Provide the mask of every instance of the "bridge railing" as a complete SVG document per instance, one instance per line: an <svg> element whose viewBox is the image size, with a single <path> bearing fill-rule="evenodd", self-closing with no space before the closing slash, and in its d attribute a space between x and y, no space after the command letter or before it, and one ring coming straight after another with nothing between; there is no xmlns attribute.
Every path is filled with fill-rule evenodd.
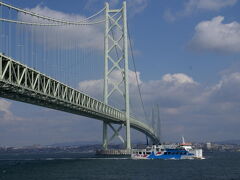
<svg viewBox="0 0 240 180"><path fill-rule="evenodd" d="M85 113L92 113L93 116L103 115L115 121L125 121L125 113L119 110L107 105L102 102L91 97L58 81L43 74L34 69L30 68L25 65L6 56L0 53L0 71L1 91L4 86L4 90L13 91L18 94L20 93L23 96L30 96L33 98L43 99L47 101L47 100L62 104L63 102L82 111L85 111ZM0 95L4 95L2 90Z"/></svg>

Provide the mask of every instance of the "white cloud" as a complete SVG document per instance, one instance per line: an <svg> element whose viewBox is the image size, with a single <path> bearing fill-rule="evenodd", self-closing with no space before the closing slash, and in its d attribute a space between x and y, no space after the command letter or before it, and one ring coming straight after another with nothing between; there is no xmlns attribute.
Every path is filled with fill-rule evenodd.
<svg viewBox="0 0 240 180"><path fill-rule="evenodd" d="M12 114L10 110L11 103L3 99L0 99L0 111L3 112L3 117L5 120L9 120L12 116Z"/></svg>
<svg viewBox="0 0 240 180"><path fill-rule="evenodd" d="M144 99L148 104L155 103L162 103L166 109L167 111L176 113L177 111L178 110L172 108L178 108L185 105L193 103L198 96L199 90L199 84L196 82L190 77L185 74L181 73L178 73L174 74L164 74L161 80L157 80L145 82L143 82L142 89Z"/></svg>
<svg viewBox="0 0 240 180"><path fill-rule="evenodd" d="M185 5L185 11L188 12L192 12L197 9L210 10L220 10L220 9L225 7L232 6L237 3L237 0L189 0Z"/></svg>
<svg viewBox="0 0 240 180"><path fill-rule="evenodd" d="M80 82L78 87L80 90L81 91L88 94L89 95L99 99L102 100L103 94L103 79L98 79L100 80L88 80Z"/></svg>
<svg viewBox="0 0 240 180"><path fill-rule="evenodd" d="M197 93L199 92L198 88L199 84L190 77L185 74L181 73L171 74L165 74L161 80L157 80L145 82L141 81L139 72L137 72L137 76L140 83L141 88L143 97L147 104L147 106L151 106L155 102L163 102L168 110L166 111L172 112L176 112L172 108L179 107L184 104L188 104L196 99L192 97L194 96L198 97ZM79 89L95 97L102 99L103 95L103 78L98 80L92 80L84 81L79 83ZM135 74L133 71L129 71L129 77L130 93L131 99L135 109L139 109L141 105L138 98L139 98L138 93L137 84ZM121 82L122 76L119 71L115 71L111 76L112 80L116 82ZM191 94L192 98L187 98Z"/></svg>
<svg viewBox="0 0 240 180"><path fill-rule="evenodd" d="M117 70L115 71L113 71L110 76L110 77L114 82L118 82L122 80L123 76L121 72ZM130 70L129 69L128 78L129 78L129 82L130 86L133 85L137 85L135 72ZM140 72L137 72L137 74L138 82L141 83L140 76Z"/></svg>
<svg viewBox="0 0 240 180"><path fill-rule="evenodd" d="M176 74L168 74L164 75L162 79L164 80L162 81L168 82L181 83L179 84L190 83L196 83L192 78L182 73L178 73Z"/></svg>
<svg viewBox="0 0 240 180"><path fill-rule="evenodd" d="M9 101L2 99L0 99L0 112L4 113L3 114L1 119L0 117L0 119L5 121L16 120L22 120L22 118L18 117L17 117L14 115L13 114L10 109L11 107L11 103ZM1 113L0 115L1 117Z"/></svg>
<svg viewBox="0 0 240 180"><path fill-rule="evenodd" d="M48 48L61 48L65 49L80 48L91 48L102 51L104 46L103 47L104 37L104 22L99 25L75 26L64 26L42 27L37 27L27 26L29 33L33 33L36 41L41 44L47 44ZM50 9L44 6L39 5L34 8L26 9L27 10L42 15L47 16L53 18L67 20L76 22L81 21L86 18L85 16L76 14L69 14L62 12ZM134 15L141 12L146 8L148 4L148 0L132 0L128 2L129 14ZM22 21L29 22L39 22L47 24L51 24L51 21L45 21L26 14L20 13L18 15L18 19ZM87 9L99 2L99 0L92 0L87 2L86 7ZM116 0L110 2L110 6L114 8L122 3L122 1ZM95 21L104 19L104 12L95 19Z"/></svg>
<svg viewBox="0 0 240 180"><path fill-rule="evenodd" d="M240 93L239 95L240 89L240 73L238 72L234 72L229 74L223 75L222 79L214 86L212 88L210 92L211 99L215 102L232 103L236 103L240 102Z"/></svg>
<svg viewBox="0 0 240 180"><path fill-rule="evenodd" d="M180 73L163 75L160 80L153 80L145 82L141 81L141 88L145 106L147 113L151 112L152 104L160 104L161 117L165 122L163 121L164 131L167 135L172 136L169 132L178 132L179 127L184 127L180 133L191 134L195 133L192 129L196 130L199 133L205 133L205 125L216 132L220 131L215 129L215 123L223 124L224 124L227 117L230 119L232 124L236 123L236 118L240 113L238 109L240 106L240 96L236 94L240 91L240 73L231 73L222 77L219 82L209 87L205 87L186 74ZM133 106L131 111L139 115L138 118L147 123L150 123L149 119L146 120L141 108L141 105L138 99L136 86L132 86L130 89L131 102ZM97 94L98 92L99 86L102 86L103 80L92 80L80 83L80 87L90 87L93 94ZM210 136L214 137L214 134L208 133ZM100 95L98 96L102 97L102 93L97 95ZM198 131L200 127L201 131Z"/></svg>
<svg viewBox="0 0 240 180"><path fill-rule="evenodd" d="M164 18L168 21L172 22L176 20L177 18L182 17L188 16L194 13L194 12L203 11L217 11L223 8L232 6L236 4L237 2L237 0L188 0L184 5L184 6L183 10L179 11L173 12L169 9L167 9L164 13Z"/></svg>
<svg viewBox="0 0 240 180"><path fill-rule="evenodd" d="M199 50L219 51L222 52L240 52L240 24L237 22L233 22L226 24L223 23L224 17L220 16L213 18L212 20L200 22L195 28L195 33L189 45L194 49Z"/></svg>
<svg viewBox="0 0 240 180"><path fill-rule="evenodd" d="M78 88L83 92L85 92L97 98L102 99L103 95L103 79L100 79L96 80L88 80L80 82ZM122 73L118 70L115 70L110 74L109 79L109 85L112 89L111 84L111 82L117 83L121 82L123 77ZM137 86L137 84L135 72L129 70L129 85L131 89L132 89ZM140 79L140 74L138 71L137 74L138 81L140 84L142 83ZM121 85L120 87L122 91L123 90L124 93L124 90ZM97 88L97 92L96 90Z"/></svg>
<svg viewBox="0 0 240 180"><path fill-rule="evenodd" d="M145 116L142 110L141 103L139 100L139 97L137 87L133 85L134 80L133 75L130 79L130 86L131 114L136 116L136 117L143 122L151 125L150 114L151 113L153 104L160 104L161 118L167 121L167 126L165 121L163 125L164 126L164 135L171 137L177 134L173 135L176 130L181 126L183 126L190 123L183 121L182 117L186 114L191 113L192 109L201 101L199 99L202 93L202 88L200 84L193 80L193 78L185 74L181 73L177 73L175 74L167 74L163 75L161 79L157 80L146 81L146 82L140 80L141 84L141 89L146 112L147 112L147 119L145 119ZM91 95L102 97L102 93L99 93L99 87L102 87L103 81L101 80L91 80L89 81L85 81L80 83L81 89L89 90L83 92L91 92ZM174 133L171 135L168 133L170 132ZM130 71L130 74L134 73ZM187 122L190 119L187 118ZM185 131L185 129L182 130Z"/></svg>
<svg viewBox="0 0 240 180"><path fill-rule="evenodd" d="M92 48L98 50L103 50L104 24L103 22L101 25L81 26L64 26L42 27L33 27L29 26L28 31L35 33L38 43L44 44L43 43L47 44L49 48L56 48L61 45L61 48L70 49L74 47L83 48ZM26 10L31 11L41 15L47 16L52 18L61 19L77 22L77 21L81 21L87 17L75 14L68 14L50 9L47 7L39 6L39 5L34 8ZM52 24L50 21L46 21L27 15L21 13L18 17L20 20L30 22L39 22L48 24ZM104 19L101 16L97 18Z"/></svg>

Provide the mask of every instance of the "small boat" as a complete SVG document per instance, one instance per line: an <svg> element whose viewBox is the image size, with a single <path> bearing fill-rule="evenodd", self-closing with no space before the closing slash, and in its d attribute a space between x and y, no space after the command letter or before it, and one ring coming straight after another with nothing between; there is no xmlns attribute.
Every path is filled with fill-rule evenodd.
<svg viewBox="0 0 240 180"><path fill-rule="evenodd" d="M176 160L183 159L204 159L203 155L202 154L202 149L194 149L191 143L185 143L185 141L183 137L181 138L183 139L181 144L163 145L156 145L148 146L144 149L133 149L131 154L131 158L134 159L172 159Z"/></svg>

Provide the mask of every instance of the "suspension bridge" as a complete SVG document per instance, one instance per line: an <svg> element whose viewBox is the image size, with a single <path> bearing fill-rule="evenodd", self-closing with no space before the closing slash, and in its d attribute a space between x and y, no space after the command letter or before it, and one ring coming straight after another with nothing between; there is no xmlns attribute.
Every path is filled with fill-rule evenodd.
<svg viewBox="0 0 240 180"><path fill-rule="evenodd" d="M133 128L145 134L155 143L160 143L158 128L150 126L150 123L146 123L146 114L141 94L138 76L136 70L132 48L128 30L126 1L120 9L110 9L108 3L105 3L105 7L98 12L88 17L77 15L69 15L46 8L38 6L33 9L23 9L1 2L0 3L0 97L45 107L92 118L103 121L103 148L107 149L110 142L117 136L124 143L127 150L131 149L131 137L130 128ZM98 80L98 87L93 88L90 86L90 93L83 92L81 82L85 81L90 78L95 78L104 75L104 78ZM134 71L129 70L129 60L128 51L130 48L132 56ZM140 109L142 109L142 113L141 117L145 118L145 123L132 114L135 109L138 114ZM133 107L131 97L136 95L138 93L139 101ZM126 129L124 138L120 133L121 129ZM109 128L114 132L110 137ZM42 15L41 13L49 15L53 15L53 17ZM132 88L134 92L132 96L130 92ZM129 80L130 73L134 74ZM101 68L105 72L98 72ZM96 95L98 97L93 97L91 93ZM103 93L103 98L99 96Z"/></svg>

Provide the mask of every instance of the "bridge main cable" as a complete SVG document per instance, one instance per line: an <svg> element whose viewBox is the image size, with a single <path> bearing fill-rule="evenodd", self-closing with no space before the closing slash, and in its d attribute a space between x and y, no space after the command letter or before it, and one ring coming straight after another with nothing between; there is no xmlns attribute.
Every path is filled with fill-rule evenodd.
<svg viewBox="0 0 240 180"><path fill-rule="evenodd" d="M46 20L48 20L57 23L69 25L89 25L101 23L105 21L105 19L94 22L87 22L88 20L93 18L101 13L105 10L105 7L96 13L91 16L88 17L80 21L76 22L63 20L40 15L36 13L29 11L24 10L13 6L2 2L0 2L0 6L4 6L22 13L26 14L39 18ZM23 24L34 25L50 25L48 26L57 25L55 24L50 24L36 23L32 23L32 24L27 22L17 21L1 18L0 20L8 22Z"/></svg>

